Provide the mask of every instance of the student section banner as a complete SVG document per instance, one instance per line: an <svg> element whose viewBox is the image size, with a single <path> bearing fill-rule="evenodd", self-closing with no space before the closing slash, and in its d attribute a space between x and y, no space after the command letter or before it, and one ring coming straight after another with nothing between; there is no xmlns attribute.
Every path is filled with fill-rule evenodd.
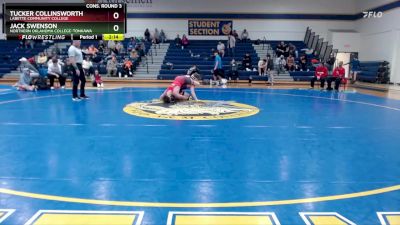
<svg viewBox="0 0 400 225"><path fill-rule="evenodd" d="M223 20L189 20L188 23L188 34L191 36L213 36L228 35L233 29L233 21Z"/></svg>

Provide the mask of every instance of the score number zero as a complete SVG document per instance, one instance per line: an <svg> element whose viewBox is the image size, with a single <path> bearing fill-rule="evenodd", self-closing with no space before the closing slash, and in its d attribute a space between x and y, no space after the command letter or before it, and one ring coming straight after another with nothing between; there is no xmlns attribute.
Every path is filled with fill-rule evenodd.
<svg viewBox="0 0 400 225"><path fill-rule="evenodd" d="M116 20L119 19L119 13L118 12L114 12L113 14L113 18ZM113 28L113 30L117 32L118 30L119 32L119 26L118 25L114 25Z"/></svg>
<svg viewBox="0 0 400 225"><path fill-rule="evenodd" d="M86 8L92 8L90 9L101 8L118 9L119 9L123 8L123 4L86 4ZM114 12L112 16L115 20L119 19L119 15L120 16L118 12ZM114 24L113 29L115 32L119 31L119 26Z"/></svg>

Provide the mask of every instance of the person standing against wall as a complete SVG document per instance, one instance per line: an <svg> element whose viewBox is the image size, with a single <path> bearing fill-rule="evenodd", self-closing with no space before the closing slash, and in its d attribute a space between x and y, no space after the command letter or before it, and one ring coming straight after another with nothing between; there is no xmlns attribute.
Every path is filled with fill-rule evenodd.
<svg viewBox="0 0 400 225"><path fill-rule="evenodd" d="M273 59L272 59L270 54L267 54L267 73L266 71L268 78L269 83L270 81L271 86L275 85L274 84L274 78L273 74L274 64Z"/></svg>
<svg viewBox="0 0 400 225"><path fill-rule="evenodd" d="M233 35L232 33L232 31L228 36L228 54L233 57L235 56L236 39Z"/></svg>
<svg viewBox="0 0 400 225"><path fill-rule="evenodd" d="M215 59L213 71L213 78L214 80L217 84L218 85L220 81L221 81L224 76L224 74L222 62L221 56L220 56L218 51L215 51L214 53Z"/></svg>
<svg viewBox="0 0 400 225"><path fill-rule="evenodd" d="M82 65L83 61L83 57L82 52L80 48L81 42L80 40L74 40L68 50L68 54L71 65L74 68L73 73L72 79L73 83L73 88L72 93L73 97L72 100L75 101L79 101L82 99L89 99L89 97L85 95L85 87L86 81ZM80 81L80 97L78 97L78 87Z"/></svg>

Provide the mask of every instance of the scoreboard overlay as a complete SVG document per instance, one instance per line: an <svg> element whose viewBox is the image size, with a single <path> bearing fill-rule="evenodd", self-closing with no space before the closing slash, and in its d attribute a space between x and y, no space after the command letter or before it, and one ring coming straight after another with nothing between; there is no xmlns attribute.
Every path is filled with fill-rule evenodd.
<svg viewBox="0 0 400 225"><path fill-rule="evenodd" d="M121 3L109 4L105 3L93 4L85 4L75 3L71 4L61 3L52 3L48 4L38 3L31 4L11 3L7 3L3 5L3 32L6 33L7 40L39 39L48 40L99 40L103 39L108 40L122 40L126 31L126 3Z"/></svg>

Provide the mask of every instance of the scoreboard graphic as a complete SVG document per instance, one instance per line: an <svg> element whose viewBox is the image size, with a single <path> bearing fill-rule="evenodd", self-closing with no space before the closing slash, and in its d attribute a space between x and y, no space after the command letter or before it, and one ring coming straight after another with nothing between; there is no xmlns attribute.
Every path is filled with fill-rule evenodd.
<svg viewBox="0 0 400 225"><path fill-rule="evenodd" d="M3 4L3 33L6 33L7 40L21 40L25 39L36 40L123 40L126 32L126 3L121 3L110 4L104 3L99 4L51 3L44 4L40 3L34 4L10 3Z"/></svg>

